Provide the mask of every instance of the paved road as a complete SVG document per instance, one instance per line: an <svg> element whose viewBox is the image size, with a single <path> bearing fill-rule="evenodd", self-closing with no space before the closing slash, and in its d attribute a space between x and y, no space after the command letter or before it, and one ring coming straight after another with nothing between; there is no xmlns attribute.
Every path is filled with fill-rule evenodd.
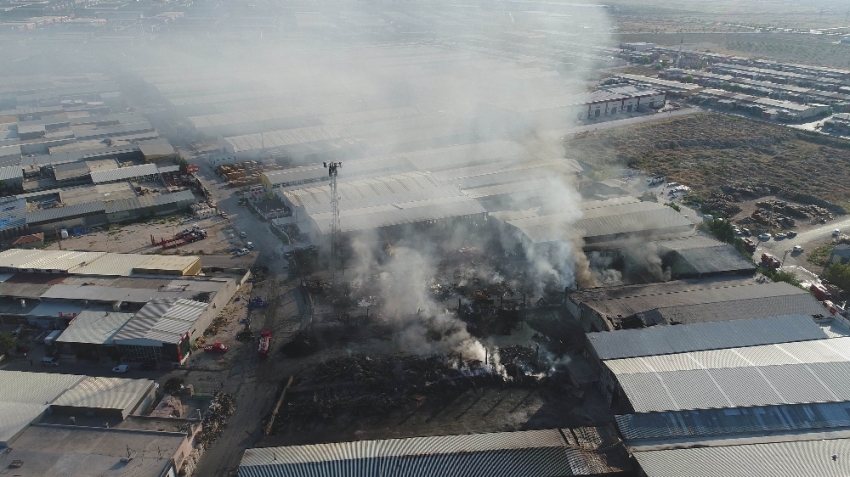
<svg viewBox="0 0 850 477"><path fill-rule="evenodd" d="M280 376L275 371L275 359L262 360L247 348L245 354L234 363L225 380L225 391L236 396L236 410L228 422L228 428L211 449L207 450L195 471L195 475L218 477L234 475L244 450L255 445L261 438L261 421L272 408ZM270 303L267 313L251 315L262 321L257 328L276 330L272 334L278 338L276 321L296 321L293 326L297 327L303 300L296 291L287 291L278 285L288 273L286 260L282 258L283 243L269 230L270 224L261 220L239 205L236 190L218 182L210 168L203 164L199 177L210 192L219 209L226 212L237 230L246 232L255 249L246 259L258 254L256 265L269 266L272 283L267 290L279 290L283 295L279 298L271 296L265 297ZM206 262L212 264L224 264L242 261L225 257L216 257ZM273 339L272 357L284 341L280 339Z"/></svg>
<svg viewBox="0 0 850 477"><path fill-rule="evenodd" d="M782 262L781 270L792 272L802 282L812 282L819 283L820 279L816 274L805 268L807 265L802 256L791 251L795 245L801 245L806 248L811 248L812 244L822 241L832 236L834 229L845 231L850 229L850 217L826 223L825 224L800 233L794 239L772 240L764 242L760 242L754 256L758 261L762 253L768 252L778 257Z"/></svg>
<svg viewBox="0 0 850 477"><path fill-rule="evenodd" d="M848 217L827 223L799 233L798 236L792 239L786 239L778 241L772 239L759 245L775 254L780 253L790 249L795 245L801 245L805 247L809 244L820 241L826 238L831 237L834 230L838 229L844 232L850 229L850 217Z"/></svg>

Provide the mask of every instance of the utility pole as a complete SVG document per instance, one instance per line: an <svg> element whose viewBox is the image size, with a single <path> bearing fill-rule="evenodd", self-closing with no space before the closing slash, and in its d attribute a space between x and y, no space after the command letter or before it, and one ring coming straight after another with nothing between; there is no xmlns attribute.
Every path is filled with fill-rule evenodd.
<svg viewBox="0 0 850 477"><path fill-rule="evenodd" d="M339 240L340 230L340 219L339 198L337 188L337 177L338 171L342 166L342 162L324 162L323 165L328 170L331 181L330 185L331 189L332 218L331 225L332 232L331 237L331 263L332 285L335 285L335 276L340 253L340 245Z"/></svg>

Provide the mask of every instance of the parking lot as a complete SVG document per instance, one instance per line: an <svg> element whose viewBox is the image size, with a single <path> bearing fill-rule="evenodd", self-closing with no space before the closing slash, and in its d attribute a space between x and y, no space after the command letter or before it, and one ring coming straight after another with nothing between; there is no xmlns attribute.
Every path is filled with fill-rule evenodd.
<svg viewBox="0 0 850 477"><path fill-rule="evenodd" d="M203 219L195 219L186 214L164 217L158 217L146 221L124 225L112 225L108 227L92 229L89 233L70 237L60 242L53 240L44 248L56 250L61 248L68 250L104 251L115 253L129 253L152 254L157 253L207 255L228 255L239 249L245 247L250 238L243 239L228 220L217 216ZM151 236L157 241L169 238L183 230L192 228L194 226L207 231L207 237L202 240L166 250L151 243Z"/></svg>

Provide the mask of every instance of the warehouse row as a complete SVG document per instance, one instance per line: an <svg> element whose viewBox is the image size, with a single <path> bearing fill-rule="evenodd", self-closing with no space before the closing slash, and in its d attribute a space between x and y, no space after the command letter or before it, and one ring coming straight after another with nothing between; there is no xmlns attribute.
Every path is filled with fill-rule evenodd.
<svg viewBox="0 0 850 477"><path fill-rule="evenodd" d="M846 409L850 409L850 395L844 378L850 369L850 322L840 315L834 315L807 292L783 283L763 283L743 278L714 278L594 289L569 293L566 302L569 313L585 325L588 357L599 373L598 388L614 410L619 431L635 463L646 477L675 475L710 476L769 475L773 476L832 475L837 458L844 458L850 437Z"/></svg>
<svg viewBox="0 0 850 477"><path fill-rule="evenodd" d="M143 255L64 251L11 249L0 254L0 323L8 325L24 325L41 330L57 330L50 340L56 345L61 360L91 360L109 363L117 361L150 363L160 367L184 362L189 356L196 341L237 291L245 277L226 275L200 275L201 265L199 257L189 256Z"/></svg>

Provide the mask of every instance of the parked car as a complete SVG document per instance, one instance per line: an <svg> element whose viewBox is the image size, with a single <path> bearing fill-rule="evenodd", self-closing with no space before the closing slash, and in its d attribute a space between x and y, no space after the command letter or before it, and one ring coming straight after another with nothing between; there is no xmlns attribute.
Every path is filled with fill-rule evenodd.
<svg viewBox="0 0 850 477"><path fill-rule="evenodd" d="M59 366L59 362L58 359L51 357L43 357L41 361L41 365L44 366Z"/></svg>
<svg viewBox="0 0 850 477"><path fill-rule="evenodd" d="M790 231L786 234L788 238L793 238L797 236L797 232L795 231Z"/></svg>
<svg viewBox="0 0 850 477"><path fill-rule="evenodd" d="M253 243L249 241L250 242L246 242L246 248L250 250L254 248L254 247Z"/></svg>
<svg viewBox="0 0 850 477"><path fill-rule="evenodd" d="M837 237L841 235L840 229L835 229L832 234L833 237Z"/></svg>
<svg viewBox="0 0 850 477"><path fill-rule="evenodd" d="M786 238L788 236L784 233L778 233L773 237L777 240L781 240Z"/></svg>
<svg viewBox="0 0 850 477"><path fill-rule="evenodd" d="M741 230L744 236L749 237L753 234L752 233L748 228L744 227Z"/></svg>
<svg viewBox="0 0 850 477"><path fill-rule="evenodd" d="M117 373L127 373L129 370L129 365L123 364L122 364L112 368L112 372Z"/></svg>
<svg viewBox="0 0 850 477"><path fill-rule="evenodd" d="M709 214L704 214L703 218L707 221L711 221L715 219L714 218L713 215Z"/></svg>
<svg viewBox="0 0 850 477"><path fill-rule="evenodd" d="M249 253L249 251L247 248L243 248L236 253L236 256L243 256Z"/></svg>
<svg viewBox="0 0 850 477"><path fill-rule="evenodd" d="M203 351L209 353L219 354L223 354L228 351L228 347L224 344L220 342L216 342L216 343L209 345L204 346Z"/></svg>
<svg viewBox="0 0 850 477"><path fill-rule="evenodd" d="M793 253L801 253L805 250L804 249L803 247L799 245L795 245L792 250Z"/></svg>
<svg viewBox="0 0 850 477"><path fill-rule="evenodd" d="M240 237L245 238L247 237L247 233L243 231L241 232L240 233Z"/></svg>
<svg viewBox="0 0 850 477"><path fill-rule="evenodd" d="M769 241L771 237L772 236L768 233L763 233L758 236L759 240L764 241Z"/></svg>

